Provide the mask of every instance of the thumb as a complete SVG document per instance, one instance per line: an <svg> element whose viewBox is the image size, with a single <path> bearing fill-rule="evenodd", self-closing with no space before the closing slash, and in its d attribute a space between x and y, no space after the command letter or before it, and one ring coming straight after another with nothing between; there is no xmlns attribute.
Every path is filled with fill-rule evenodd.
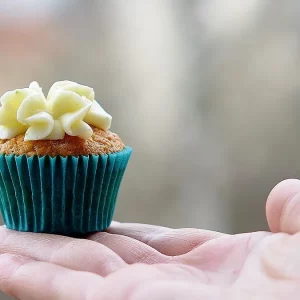
<svg viewBox="0 0 300 300"><path fill-rule="evenodd" d="M289 179L281 182L273 188L267 200L266 209L266 214L268 223L271 231L276 233L277 232L282 232L292 234L300 232L300 180L294 179Z"/></svg>

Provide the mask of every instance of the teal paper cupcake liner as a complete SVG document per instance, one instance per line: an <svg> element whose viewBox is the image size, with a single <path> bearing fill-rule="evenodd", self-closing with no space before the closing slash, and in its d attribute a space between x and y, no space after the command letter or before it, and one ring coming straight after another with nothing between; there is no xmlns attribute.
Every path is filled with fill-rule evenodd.
<svg viewBox="0 0 300 300"><path fill-rule="evenodd" d="M5 225L12 230L51 233L67 235L75 235L104 230L109 226L112 220L120 184L132 151L128 146L120 152L106 155L72 156L63 157L59 156L54 157L46 156L41 157L21 155L21 156L0 154L0 209Z"/></svg>

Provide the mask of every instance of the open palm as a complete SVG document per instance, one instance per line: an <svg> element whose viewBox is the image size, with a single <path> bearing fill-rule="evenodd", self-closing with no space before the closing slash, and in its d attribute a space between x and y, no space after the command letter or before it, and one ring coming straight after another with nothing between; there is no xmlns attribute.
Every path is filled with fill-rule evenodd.
<svg viewBox="0 0 300 300"><path fill-rule="evenodd" d="M267 202L267 218L272 232L257 232L235 235L231 235L196 229L172 229L150 225L113 223L107 232L96 233L84 240L52 235L14 232L4 228L0 228L0 289L11 296L23 300L43 299L47 300L72 299L123 299L242 299L298 299L300 292L300 233L300 190L300 180L287 180L277 185L271 193Z"/></svg>

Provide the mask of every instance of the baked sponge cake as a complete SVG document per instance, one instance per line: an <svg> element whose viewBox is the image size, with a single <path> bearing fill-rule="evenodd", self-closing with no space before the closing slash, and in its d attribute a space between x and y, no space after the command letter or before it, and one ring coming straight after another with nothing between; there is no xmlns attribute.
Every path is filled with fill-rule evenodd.
<svg viewBox="0 0 300 300"><path fill-rule="evenodd" d="M132 149L126 146L118 135L109 131L112 117L96 102L93 88L69 81L58 81L51 87L46 98L37 82L33 82L27 88L6 92L0 99L0 209L5 225L12 230L52 233L67 235L75 235L104 230L109 226L112 220L118 192Z"/></svg>
<svg viewBox="0 0 300 300"><path fill-rule="evenodd" d="M89 139L85 140L78 137L65 134L64 138L59 140L46 140L24 141L25 134L20 134L13 138L6 140L0 139L0 153L7 154L23 155L24 154L28 156L36 155L41 156L48 155L52 157L59 155L64 157L70 155L76 156L83 155L106 155L112 153L116 153L123 150L125 146L121 139L118 135L107 130L106 131L93 127L93 134Z"/></svg>

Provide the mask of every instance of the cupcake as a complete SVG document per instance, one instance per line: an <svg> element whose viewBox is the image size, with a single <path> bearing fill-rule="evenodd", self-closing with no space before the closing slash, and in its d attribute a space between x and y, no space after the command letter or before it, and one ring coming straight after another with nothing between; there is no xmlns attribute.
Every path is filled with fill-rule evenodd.
<svg viewBox="0 0 300 300"><path fill-rule="evenodd" d="M112 118L97 102L92 88L69 81L59 81L52 85L46 98L37 82L30 83L29 88L18 89L4 93L0 100L0 209L5 225L12 230L51 233L67 235L75 235L104 230L110 225L113 217L117 196L121 181L131 154L131 148L126 147L118 135L109 131Z"/></svg>

